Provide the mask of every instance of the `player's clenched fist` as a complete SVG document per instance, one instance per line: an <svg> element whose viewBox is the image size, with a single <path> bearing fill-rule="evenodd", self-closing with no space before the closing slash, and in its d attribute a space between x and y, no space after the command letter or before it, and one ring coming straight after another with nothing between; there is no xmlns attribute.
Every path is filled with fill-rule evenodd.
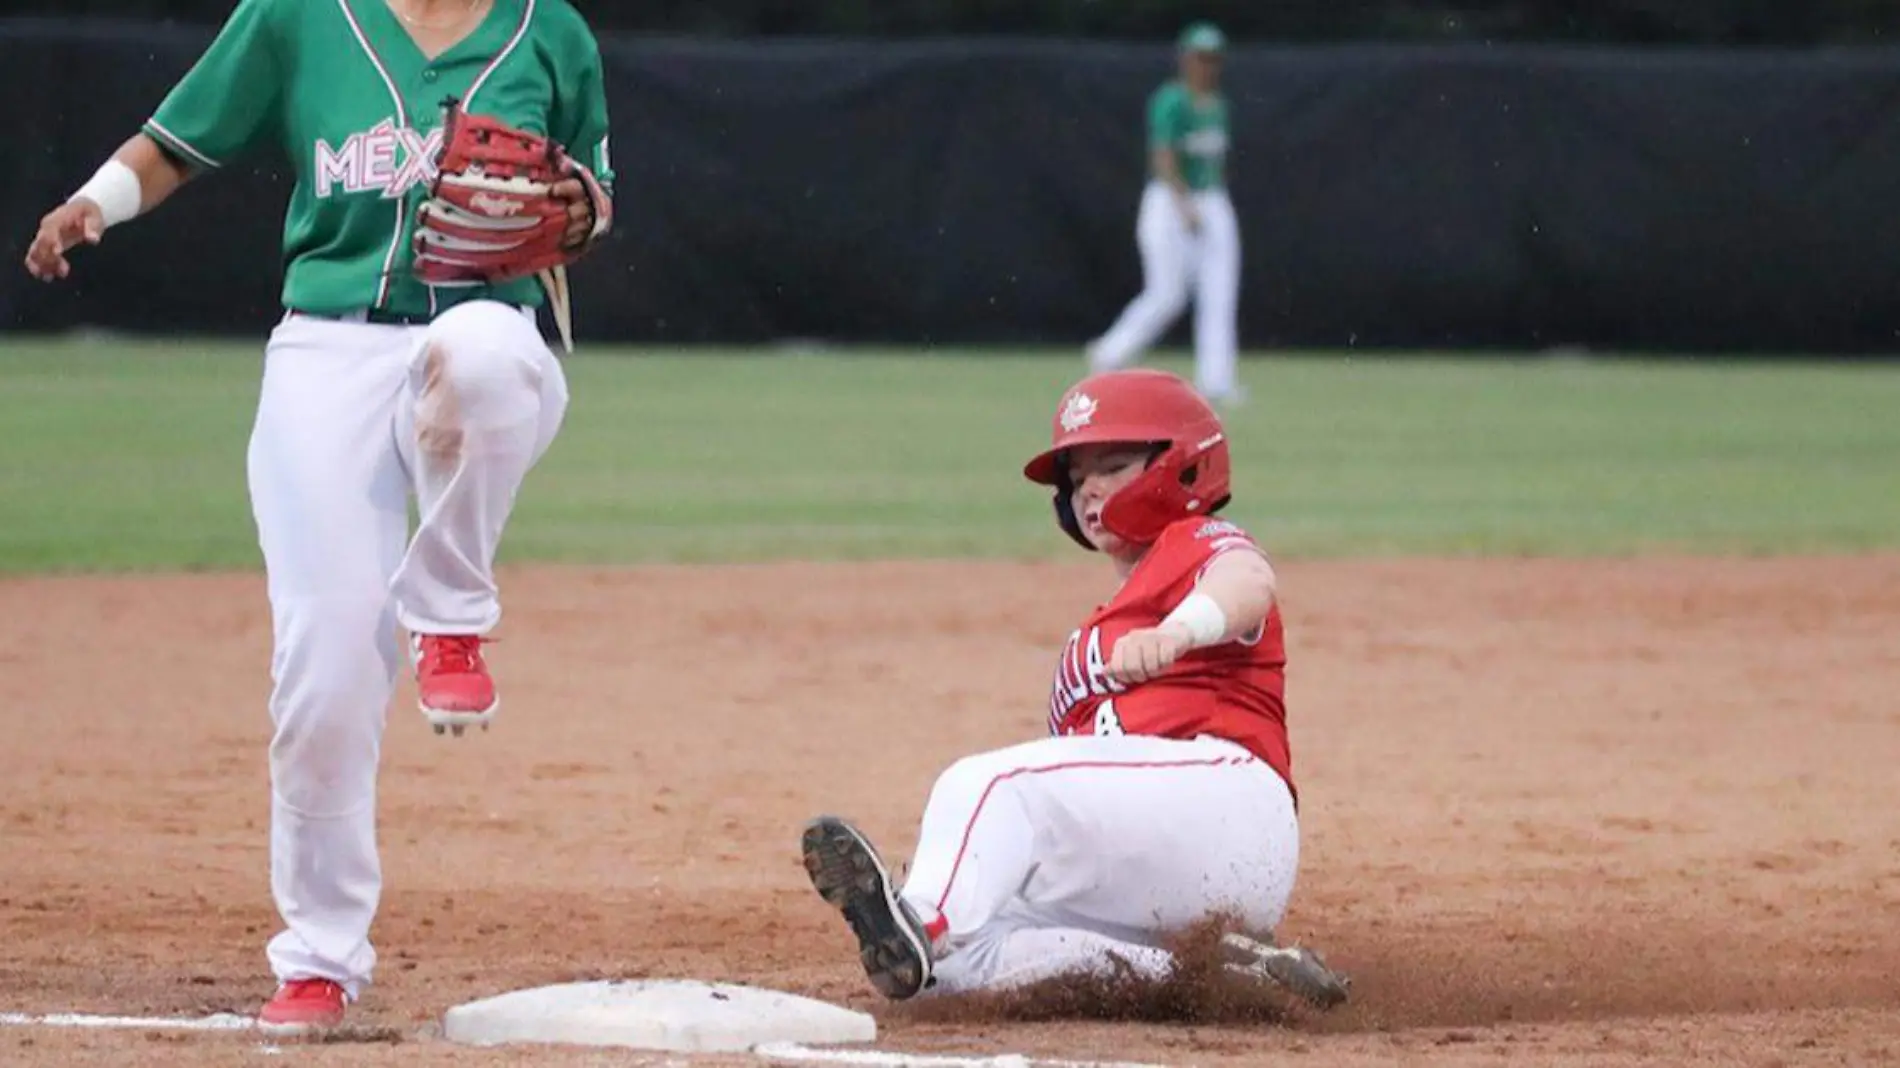
<svg viewBox="0 0 1900 1068"><path fill-rule="evenodd" d="M90 199L81 198L65 203L44 216L26 257L26 267L33 276L43 281L62 279L69 275L71 267L64 253L80 243L98 244L106 228L102 209Z"/></svg>
<svg viewBox="0 0 1900 1068"><path fill-rule="evenodd" d="M1132 630L1117 642L1110 658L1108 676L1121 684L1138 684L1154 678L1163 672L1191 647L1189 635L1173 626Z"/></svg>
<svg viewBox="0 0 1900 1068"><path fill-rule="evenodd" d="M594 212L582 181L577 178L569 178L554 184L551 189L551 196L566 202L568 223L564 236L564 245L577 246L585 243L591 238L594 225Z"/></svg>

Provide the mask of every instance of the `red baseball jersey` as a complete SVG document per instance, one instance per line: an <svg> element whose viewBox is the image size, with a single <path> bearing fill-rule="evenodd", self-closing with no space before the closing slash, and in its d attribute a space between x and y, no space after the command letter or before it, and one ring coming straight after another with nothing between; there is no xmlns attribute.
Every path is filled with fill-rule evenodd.
<svg viewBox="0 0 1900 1068"><path fill-rule="evenodd" d="M1065 645L1052 687L1049 726L1052 734L1131 734L1189 739L1201 735L1220 737L1243 746L1273 767L1294 790L1284 706L1285 633L1277 604L1254 634L1220 645L1190 651L1155 679L1129 687L1107 678L1106 670L1117 641L1130 631L1156 626L1189 595L1210 561L1231 551L1260 551L1256 541L1237 525L1218 518L1188 518L1170 525L1133 570L1115 596L1092 613Z"/></svg>

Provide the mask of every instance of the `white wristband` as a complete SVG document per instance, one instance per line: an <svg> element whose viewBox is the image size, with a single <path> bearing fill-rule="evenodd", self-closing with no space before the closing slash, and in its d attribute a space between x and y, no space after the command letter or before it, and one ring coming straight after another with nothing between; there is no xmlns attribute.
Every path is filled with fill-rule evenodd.
<svg viewBox="0 0 1900 1068"><path fill-rule="evenodd" d="M1225 613L1212 597L1197 590L1185 598L1162 622L1161 626L1178 628L1186 632L1194 649L1218 644L1226 634L1227 620Z"/></svg>
<svg viewBox="0 0 1900 1068"><path fill-rule="evenodd" d="M116 159L110 159L100 167L93 177L68 200L89 199L99 206L106 228L131 220L139 214L143 198L142 187L137 173L124 163Z"/></svg>

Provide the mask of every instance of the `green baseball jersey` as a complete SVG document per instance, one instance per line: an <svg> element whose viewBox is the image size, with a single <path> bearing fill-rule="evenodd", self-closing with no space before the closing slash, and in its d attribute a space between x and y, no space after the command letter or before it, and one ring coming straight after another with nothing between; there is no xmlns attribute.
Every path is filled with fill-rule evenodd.
<svg viewBox="0 0 1900 1068"><path fill-rule="evenodd" d="M1224 182L1224 163L1229 144L1227 104L1224 97L1216 95L1205 101L1197 101L1191 90L1178 79L1161 85L1150 97L1148 116L1150 150L1165 147L1174 151L1183 180L1190 189L1202 190L1220 187Z"/></svg>
<svg viewBox="0 0 1900 1068"><path fill-rule="evenodd" d="M526 130L555 138L610 187L609 126L600 54L591 29L566 0L496 0L481 24L458 44L431 60L421 51L385 0L241 0L209 48L164 99L142 131L197 169L217 169L256 149L275 146L293 167L295 180L283 224L283 300L286 306L326 315L367 308L398 315L428 316L476 296L538 307L544 296L531 277L495 286L427 286L410 271L415 211L434 175L445 100L459 97L470 112L490 114Z"/></svg>

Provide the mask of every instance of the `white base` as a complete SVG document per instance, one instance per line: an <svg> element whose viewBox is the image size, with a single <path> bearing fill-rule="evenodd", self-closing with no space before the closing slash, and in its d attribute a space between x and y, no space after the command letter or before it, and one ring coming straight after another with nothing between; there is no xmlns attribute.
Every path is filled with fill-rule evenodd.
<svg viewBox="0 0 1900 1068"><path fill-rule="evenodd" d="M526 1043L616 1047L684 1052L745 1052L766 1043L836 1044L873 1041L877 1034L876 1021L868 1015L797 995L748 987L688 980L578 982L521 990L451 1008L444 1017L444 1036L452 1042L484 1046Z"/></svg>

